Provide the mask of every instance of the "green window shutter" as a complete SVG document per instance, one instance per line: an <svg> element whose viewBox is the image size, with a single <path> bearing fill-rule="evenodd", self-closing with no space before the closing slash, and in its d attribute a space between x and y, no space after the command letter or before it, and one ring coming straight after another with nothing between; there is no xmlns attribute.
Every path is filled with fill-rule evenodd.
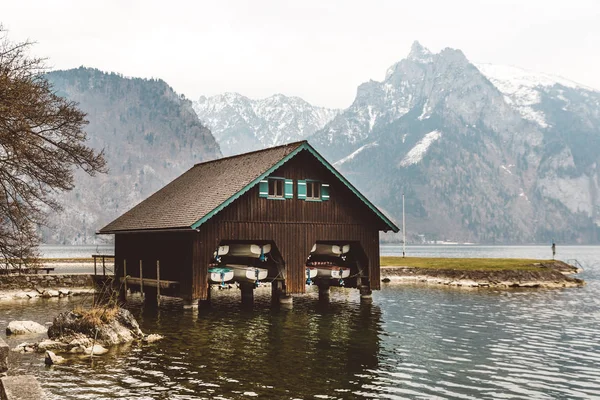
<svg viewBox="0 0 600 400"><path fill-rule="evenodd" d="M293 180L289 179L285 179L284 188L284 197L287 199L293 199Z"/></svg>
<svg viewBox="0 0 600 400"><path fill-rule="evenodd" d="M321 199L322 201L326 201L330 199L329 192L329 184L325 183L322 183L321 186Z"/></svg>
<svg viewBox="0 0 600 400"><path fill-rule="evenodd" d="M306 181L304 180L298 180L297 185L298 183L298 199L305 200L306 198Z"/></svg>
<svg viewBox="0 0 600 400"><path fill-rule="evenodd" d="M264 179L259 182L259 197L263 198L267 198L268 196L268 180Z"/></svg>

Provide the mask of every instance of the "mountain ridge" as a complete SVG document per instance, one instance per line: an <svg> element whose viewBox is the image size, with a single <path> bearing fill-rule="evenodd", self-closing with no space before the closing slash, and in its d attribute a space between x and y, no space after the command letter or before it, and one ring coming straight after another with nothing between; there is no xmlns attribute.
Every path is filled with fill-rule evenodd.
<svg viewBox="0 0 600 400"><path fill-rule="evenodd" d="M354 103L309 140L329 158L365 192L396 218L400 218L399 193L406 191L410 225L419 232L411 240L444 240L492 243L531 243L561 238L565 241L590 243L598 240L600 203L597 195L600 140L600 93L559 78L549 83L549 74L544 74L536 81L516 81L514 92L488 69L485 74L460 51L447 48L434 54L416 42L412 47L408 57L392 65L381 82L370 81L360 85ZM380 176L384 183L371 180L372 176Z"/></svg>
<svg viewBox="0 0 600 400"><path fill-rule="evenodd" d="M127 78L120 74L103 72L97 69L81 67L76 69L53 71L46 75L57 94L76 102L81 110L87 113L88 125L85 129L88 135L88 144L96 150L104 149L109 172L91 178L80 171L75 171L74 190L57 195L64 209L61 213L50 212L48 216L48 226L41 229L43 242L49 244L82 244L99 242L105 239L95 235L96 230L103 226L156 191L197 162L220 157L221 153L218 145L208 128L201 124L192 108L192 102L177 94L166 82L159 79Z"/></svg>
<svg viewBox="0 0 600 400"><path fill-rule="evenodd" d="M225 155L250 151L305 139L323 126L336 114L337 110L313 106L299 97L277 94L261 99L252 99L235 92L227 92L222 94L209 97L201 96L198 100L193 102L193 106L198 116L211 130L219 142Z"/></svg>

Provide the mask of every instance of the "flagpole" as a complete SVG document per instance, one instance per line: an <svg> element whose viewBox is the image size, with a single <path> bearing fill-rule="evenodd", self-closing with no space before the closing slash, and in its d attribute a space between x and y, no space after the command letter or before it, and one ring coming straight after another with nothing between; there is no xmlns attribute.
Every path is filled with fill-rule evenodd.
<svg viewBox="0 0 600 400"><path fill-rule="evenodd" d="M405 257L406 241L405 219L405 205L404 192L402 195L402 219L403 229L402 227L403 233L403 258Z"/></svg>

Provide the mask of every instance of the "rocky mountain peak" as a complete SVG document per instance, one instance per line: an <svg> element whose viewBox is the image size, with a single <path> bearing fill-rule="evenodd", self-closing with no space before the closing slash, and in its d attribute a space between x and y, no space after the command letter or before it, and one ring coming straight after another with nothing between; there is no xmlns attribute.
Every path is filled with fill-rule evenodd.
<svg viewBox="0 0 600 400"><path fill-rule="evenodd" d="M472 64L461 50L449 48L433 53L415 41L408 57L389 68L384 82L369 81L359 85L354 103L312 137L310 142L355 183L357 187L393 216L400 217L398 193L406 193L411 205L410 225L423 237L454 238L458 240L484 242L535 242L560 237L562 241L595 242L600 235L600 180L598 150L600 141L600 94L566 79L509 68Z"/></svg>
<svg viewBox="0 0 600 400"><path fill-rule="evenodd" d="M407 58L412 61L423 63L427 63L432 61L432 54L430 50L421 45L419 41L414 41L411 47L410 53Z"/></svg>
<svg viewBox="0 0 600 400"><path fill-rule="evenodd" d="M208 125L220 144L223 155L230 155L304 139L320 129L338 114L338 110L334 110L315 106L298 97L291 97L279 93L263 99L251 99L238 93L226 93L210 97L201 97L194 105L194 109L201 120Z"/></svg>

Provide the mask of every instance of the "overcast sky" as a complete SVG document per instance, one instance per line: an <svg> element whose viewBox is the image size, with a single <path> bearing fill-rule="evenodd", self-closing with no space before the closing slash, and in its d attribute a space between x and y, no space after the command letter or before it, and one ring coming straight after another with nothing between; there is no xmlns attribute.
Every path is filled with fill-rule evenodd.
<svg viewBox="0 0 600 400"><path fill-rule="evenodd" d="M460 48L471 61L518 66L532 70L555 74L600 89L600 0L488 0L339 1L315 0L289 1L266 0L204 1L87 1L7 0L1 6L0 19L12 40L32 39L38 43L32 51L37 55L48 57L50 66L61 69L77 67L82 65L121 73L128 76L161 78L191 99L233 90L253 98L266 97L276 93L299 96L316 105L341 108L352 104L358 84L370 79L382 80L388 67L406 56L413 41L418 40L435 53L445 47Z"/></svg>

